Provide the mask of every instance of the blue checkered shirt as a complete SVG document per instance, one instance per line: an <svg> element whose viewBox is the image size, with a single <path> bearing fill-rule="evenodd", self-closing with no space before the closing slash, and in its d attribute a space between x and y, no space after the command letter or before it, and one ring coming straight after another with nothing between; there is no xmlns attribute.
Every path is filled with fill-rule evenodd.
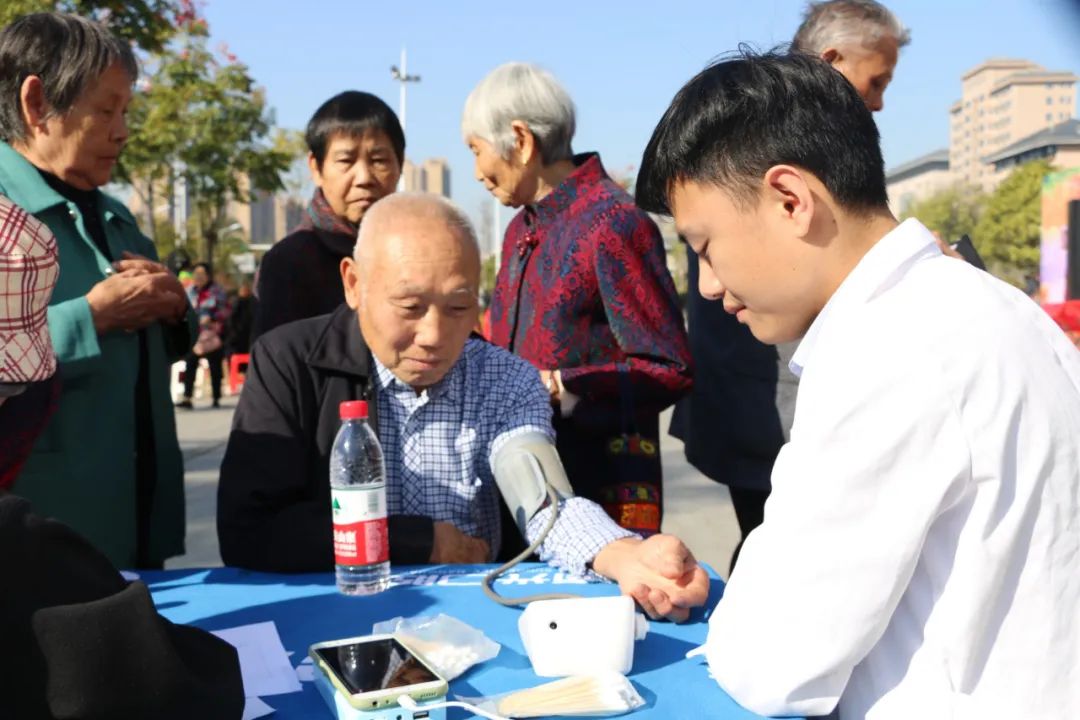
<svg viewBox="0 0 1080 720"><path fill-rule="evenodd" d="M490 548L492 561L498 553L501 535L500 500L490 461L508 439L524 433L539 432L554 440L549 397L534 367L509 352L485 342L470 339L457 362L442 381L418 394L375 359L379 440L385 453L388 505L390 514L421 515L454 524L462 532L485 540ZM618 526L596 503L577 497L561 501L558 520L540 548L540 558L573 573L585 575L594 556L609 542L634 535ZM552 510L544 508L529 521L526 534L530 544L539 536Z"/></svg>

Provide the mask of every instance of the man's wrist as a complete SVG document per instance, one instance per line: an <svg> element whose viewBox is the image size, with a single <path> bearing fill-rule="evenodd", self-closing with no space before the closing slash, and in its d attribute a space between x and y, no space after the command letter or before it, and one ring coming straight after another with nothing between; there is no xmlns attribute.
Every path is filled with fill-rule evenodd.
<svg viewBox="0 0 1080 720"><path fill-rule="evenodd" d="M618 582L623 570L633 559L636 548L642 541L640 537L624 537L609 543L599 551L590 564L593 571L602 576Z"/></svg>

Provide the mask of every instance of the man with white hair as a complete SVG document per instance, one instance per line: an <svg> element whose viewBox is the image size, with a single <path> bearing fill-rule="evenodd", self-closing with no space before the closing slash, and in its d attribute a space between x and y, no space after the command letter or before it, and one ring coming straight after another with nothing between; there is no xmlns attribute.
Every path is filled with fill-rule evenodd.
<svg viewBox="0 0 1080 720"><path fill-rule="evenodd" d="M218 526L222 556L226 564L270 571L326 571L333 567L328 464L341 401L366 398L386 458L391 563L478 563L494 561L500 545L499 495L515 508L519 527L531 543L537 541L555 508L517 502L514 479L501 461L526 438L550 480L563 472L555 453L549 397L535 370L526 361L470 335L476 316L480 261L474 230L458 208L438 196L404 193L382 199L369 210L359 233L355 254L341 264L347 306L327 315L282 326L260 338L253 347L251 366L227 448L219 485ZM597 504L576 496L563 484L556 522L539 549L541 558L577 574L594 573L615 580L652 615L681 620L707 597L708 578L679 539L661 534L644 540L618 527Z"/></svg>
<svg viewBox="0 0 1080 720"><path fill-rule="evenodd" d="M884 108L883 95L892 78L900 49L910 43L910 33L890 10L874 0L831 0L810 4L792 42L792 51L819 56L844 75L852 83L872 113Z"/></svg>

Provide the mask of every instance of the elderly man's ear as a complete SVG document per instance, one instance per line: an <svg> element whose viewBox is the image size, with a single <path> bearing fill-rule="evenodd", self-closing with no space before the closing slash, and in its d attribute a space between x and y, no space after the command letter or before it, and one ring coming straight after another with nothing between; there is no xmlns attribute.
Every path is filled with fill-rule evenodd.
<svg viewBox="0 0 1080 720"><path fill-rule="evenodd" d="M359 308L361 296L360 285L359 269L355 260L351 257L346 257L341 262L340 267L346 302L351 309L356 310Z"/></svg>
<svg viewBox="0 0 1080 720"><path fill-rule="evenodd" d="M843 61L844 57L839 49L834 47L829 47L822 52L820 56L824 61L834 66L839 62Z"/></svg>

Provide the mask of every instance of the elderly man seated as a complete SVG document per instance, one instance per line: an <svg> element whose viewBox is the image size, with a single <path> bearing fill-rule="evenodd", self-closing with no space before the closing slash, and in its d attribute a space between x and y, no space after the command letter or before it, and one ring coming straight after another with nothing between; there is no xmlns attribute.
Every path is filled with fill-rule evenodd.
<svg viewBox="0 0 1080 720"><path fill-rule="evenodd" d="M524 437L540 439L538 451L559 474L548 394L532 366L507 351L468 336L476 320L480 261L475 235L467 218L451 203L434 195L396 194L374 204L361 227L354 256L341 262L347 304L331 314L282 326L258 339L221 471L218 502L218 532L225 564L267 571L326 571L333 565L328 465L341 401L367 398L386 459L391 557L393 563L489 562L495 559L500 545L500 486L508 481L494 470L502 452ZM563 492L557 521L540 548L540 558L580 575L592 571L618 582L651 615L681 620L707 597L708 578L679 539L661 534L644 540L618 527L596 503ZM518 521L529 541L537 539L555 508L543 507Z"/></svg>

